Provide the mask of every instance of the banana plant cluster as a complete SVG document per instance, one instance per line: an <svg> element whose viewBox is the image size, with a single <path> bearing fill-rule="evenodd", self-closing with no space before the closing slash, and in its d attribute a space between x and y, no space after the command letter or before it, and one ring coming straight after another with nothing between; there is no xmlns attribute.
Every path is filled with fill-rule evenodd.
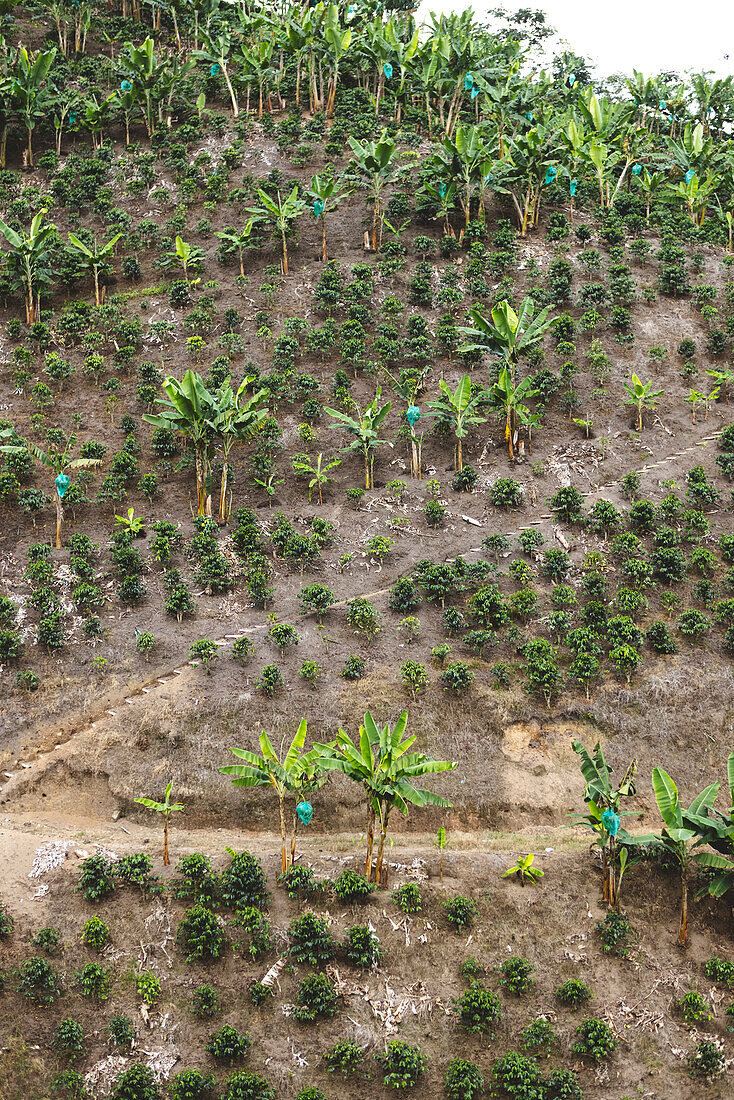
<svg viewBox="0 0 734 1100"><path fill-rule="evenodd" d="M409 752L417 738L405 735L409 716L404 710L393 727L388 723L380 727L368 711L354 741L341 727L333 741L314 743L310 750L304 751L308 722L303 718L291 743L278 754L265 730L259 738L260 753L233 747L231 752L244 763L222 766L220 772L231 777L234 786L272 788L278 799L280 823L282 873L295 861L299 816L297 808L309 794L323 786L333 773L340 773L363 789L367 806L367 843L365 877L379 884L383 876L384 852L391 814L395 809L406 816L410 806L422 807L432 805L446 808L451 805L445 798L416 785L415 781L425 775L441 773L456 768L454 762L434 760L420 751ZM289 854L287 841L286 802L289 797L295 804ZM376 859L374 855L375 835L379 828L379 839Z"/></svg>
<svg viewBox="0 0 734 1100"><path fill-rule="evenodd" d="M267 4L262 0L236 4L218 0L162 0L154 4L120 0L150 32L141 40L127 43L116 53L110 41L109 71L115 88L81 86L56 75L72 45L82 53L95 18L94 5L84 0L51 0L49 11L59 46L36 52L0 41L0 161L4 167L6 142L15 125L26 131L28 164L33 165L33 131L52 119L60 154L64 130L87 131L97 146L110 125L122 122L129 143L133 124L142 123L149 138L160 125L170 127L188 105L188 79L197 67L227 101L235 119L257 101L257 114L305 104L332 117L338 90L346 75L371 97L376 115L400 123L408 108L424 110L429 137L437 138L425 191L438 205L446 230L453 233L452 216L483 218L487 197L494 192L511 202L522 236L537 226L548 187L561 184L567 190L571 219L576 191L582 180L594 181L601 208L613 208L622 190L639 190L647 205L660 200L683 207L698 227L712 214L730 233L734 211L734 153L729 136L734 119L734 79L701 72L682 79L668 73L653 78L633 70L613 96L570 74L559 80L538 65L527 44L508 35L492 35L471 12L432 14L422 27L410 11L386 11L370 3ZM381 232L380 204L383 188L397 178L398 161L384 134L379 142L353 144L357 172L362 175L374 204L372 248Z"/></svg>
<svg viewBox="0 0 734 1100"><path fill-rule="evenodd" d="M218 517L220 523L226 522L230 505L227 497L229 456L235 443L251 438L267 414L266 391L262 389L248 395L247 391L254 380L246 377L235 392L227 378L216 392L209 391L199 373L187 370L180 381L172 376L165 377L162 387L166 396L156 401L161 413L144 415L144 420L156 428L165 428L179 433L185 437L195 453L197 516L212 516L212 462L218 447L222 457L222 468Z"/></svg>

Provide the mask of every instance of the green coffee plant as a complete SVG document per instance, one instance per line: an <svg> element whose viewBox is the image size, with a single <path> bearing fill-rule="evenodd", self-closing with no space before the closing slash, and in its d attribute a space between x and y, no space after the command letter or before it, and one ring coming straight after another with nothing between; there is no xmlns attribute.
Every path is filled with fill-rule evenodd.
<svg viewBox="0 0 734 1100"><path fill-rule="evenodd" d="M493 991L488 990L478 981L474 980L462 996L454 1000L459 1021L471 1033L486 1033L491 1037L493 1029L499 1022L501 1017L501 1006L499 998Z"/></svg>

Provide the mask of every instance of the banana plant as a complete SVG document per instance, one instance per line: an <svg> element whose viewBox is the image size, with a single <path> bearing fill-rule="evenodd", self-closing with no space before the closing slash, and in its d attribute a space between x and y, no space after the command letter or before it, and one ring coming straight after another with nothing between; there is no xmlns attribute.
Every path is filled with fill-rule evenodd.
<svg viewBox="0 0 734 1100"><path fill-rule="evenodd" d="M72 434L65 440L63 448L53 443L46 452L30 440L25 440L23 446L8 444L0 445L0 453L17 454L27 452L55 475L54 482L54 500L56 512L56 548L61 549L61 537L64 514L62 502L71 482L66 470L97 468L101 463L101 459L81 458L72 459L71 454L76 442L76 437ZM0 434L0 439L12 437L12 429L4 429Z"/></svg>
<svg viewBox="0 0 734 1100"><path fill-rule="evenodd" d="M487 418L481 415L478 410L487 399L486 391L481 390L473 396L470 376L464 375L453 392L443 378L439 383L440 390L443 396L427 403L439 421L451 427L457 439L455 455L455 468L457 472L463 469L462 441L466 438L472 428L486 422Z"/></svg>
<svg viewBox="0 0 734 1100"><path fill-rule="evenodd" d="M231 748L231 752L244 763L223 766L218 770L223 774L230 776L233 786L249 788L254 787L272 787L278 799L281 837L281 861L283 875L288 870L286 818L285 813L286 796L300 795L308 784L312 788L321 784L320 754L312 749L308 754L303 752L307 730L307 720L303 718L284 756L277 755L267 734L264 730L259 739L260 755L245 749ZM298 817L294 814L294 830L291 846L291 865L295 854L295 832Z"/></svg>
<svg viewBox="0 0 734 1100"><path fill-rule="evenodd" d="M263 190L258 189L258 197L262 205L258 207L247 207L247 212L252 215L254 222L272 223L275 232L280 236L282 255L281 265L283 274L287 275L289 270L288 257L287 238L293 231L295 221L303 214L308 207L306 202L299 197L299 187L296 183L284 201L279 189L274 200Z"/></svg>
<svg viewBox="0 0 734 1100"><path fill-rule="evenodd" d="M368 490L374 487L374 460L377 447L386 442L378 437L378 430L385 419L392 405L391 400L380 405L381 389L378 385L375 399L362 411L356 406L356 416L352 417L343 412L326 407L325 411L337 422L330 427L341 427L354 437L353 441L347 449L362 455L364 463L365 489Z"/></svg>
<svg viewBox="0 0 734 1100"><path fill-rule="evenodd" d="M167 65L166 59L160 60L155 52L153 38L147 37L140 46L128 44L126 53L122 53L118 56L116 64L120 75L131 84L131 90L136 100L140 104L147 132L150 138L154 132L157 118L157 106L161 93L161 84Z"/></svg>
<svg viewBox="0 0 734 1100"><path fill-rule="evenodd" d="M603 899L614 908L618 906L621 884L628 860L627 844L631 835L621 827L621 818L633 812L620 810L621 799L633 796L636 792L634 779L637 768L637 761L633 760L625 771L621 781L616 787L612 786L611 772L599 743L595 744L592 755L579 741L572 741L572 748L580 759L580 769L585 782L584 799L588 813L570 815L577 823L591 830L595 836L594 845L600 848L602 856L603 884Z"/></svg>
<svg viewBox="0 0 734 1100"><path fill-rule="evenodd" d="M165 377L162 387L167 399L158 398L156 403L162 410L160 414L143 414L144 421L157 428L164 428L181 433L188 439L194 450L196 471L197 515L211 516L211 480L209 467L210 447L213 431L211 424L216 415L216 398L207 389L200 375L188 369L180 381L171 376Z"/></svg>
<svg viewBox="0 0 734 1100"><path fill-rule="evenodd" d="M179 235L175 239L175 249L164 254L160 262L161 268L167 268L176 263L181 265L187 285L195 285L200 280L189 280L189 273L191 269L199 269L203 262L203 253L201 249L186 242Z"/></svg>
<svg viewBox="0 0 734 1100"><path fill-rule="evenodd" d="M683 201L689 216L695 226L701 227L705 218L707 206L720 182L720 177L712 174L707 170L704 180L700 180L697 174L691 169L686 174L685 178L669 189L668 194L671 200L679 199Z"/></svg>
<svg viewBox="0 0 734 1100"><path fill-rule="evenodd" d="M702 835L699 829L698 820L707 818L711 812L720 787L718 782L709 785L696 797L687 810L683 807L676 784L664 769L655 766L652 773L653 792L664 826L660 834L637 835L626 840L630 846L658 845L668 853L678 864L681 886L680 922L677 943L681 948L687 945L688 919L688 890L691 871L695 866L711 869L730 874L734 871L734 863L717 853L700 850L707 842L706 834Z"/></svg>
<svg viewBox="0 0 734 1100"><path fill-rule="evenodd" d="M244 278L243 254L249 240L254 223L254 219L250 218L242 229L238 231L231 228L226 229L223 231L217 231L215 235L222 241L222 245L224 253L237 253L239 264L240 276Z"/></svg>
<svg viewBox="0 0 734 1100"><path fill-rule="evenodd" d="M689 394L685 399L692 406L692 423L696 424L696 410L699 405L704 405L705 415L704 419L707 420L710 403L718 399L720 391L718 387L713 387L709 394L705 394L692 388Z"/></svg>
<svg viewBox="0 0 734 1100"><path fill-rule="evenodd" d="M517 440L518 429L517 424L518 419L525 423L529 414L529 410L525 402L537 394L537 390L533 388L531 378L526 378L515 385L510 370L505 367L500 370L497 382L492 385L489 391L492 403L505 417L505 437L508 447L508 453L510 460L514 460L514 446Z"/></svg>
<svg viewBox="0 0 734 1100"><path fill-rule="evenodd" d="M419 27L415 25L411 38L407 38L406 30L410 30L402 25L396 26L392 16L385 23L384 33L385 38L393 53L400 71L400 77L395 96L396 103L395 120L399 125L401 120L402 104L402 99L404 95L406 79L409 72L409 66L419 47Z"/></svg>
<svg viewBox="0 0 734 1100"><path fill-rule="evenodd" d="M700 122L693 125L689 122L685 127L682 137L679 141L668 140L666 143L668 152L674 164L679 170L683 176L692 170L699 178L708 170L717 170L722 156L712 138L704 135L704 128Z"/></svg>
<svg viewBox="0 0 734 1100"><path fill-rule="evenodd" d="M447 184L460 181L460 200L465 216L465 226L470 222L472 198L475 189L491 170L492 162L490 148L485 142L485 133L480 127L458 123L453 137L444 136L441 145L432 160L436 174L446 179ZM480 203L480 219L483 214L483 204Z"/></svg>
<svg viewBox="0 0 734 1100"><path fill-rule="evenodd" d="M248 376L243 381L236 392L232 389L229 378L224 382L213 397L214 409L209 421L212 431L221 441L222 465L218 519L220 524L226 523L229 511L229 505L227 499L229 460L230 453L237 442L241 442L253 436L268 413L267 404L267 390L261 389L247 398L245 394L247 386L254 380Z"/></svg>
<svg viewBox="0 0 734 1100"><path fill-rule="evenodd" d="M683 812L683 821L685 825L696 829L706 843L714 852L730 861L734 860L734 752L727 759L727 785L729 792L730 807L726 813L721 812L712 804L700 808L699 812L693 814L690 809ZM703 866L714 872L697 896L699 897L706 893L713 897L720 898L734 887L734 862L726 866L717 861L709 863L706 852L701 852L698 859L699 866Z"/></svg>
<svg viewBox="0 0 734 1100"><path fill-rule="evenodd" d="M341 459L333 458L324 465L323 458L323 453L320 452L313 463L307 455L293 459L293 468L295 472L310 478L308 486L308 499L310 504L313 490L317 488L319 504L323 506L322 487L329 483L333 479L328 476L328 472L341 464Z"/></svg>
<svg viewBox="0 0 734 1100"><path fill-rule="evenodd" d="M20 47L16 56L11 93L18 114L24 124L27 135L27 145L29 166L34 167L32 135L38 121L45 116L51 91L47 86L47 77L57 53L55 46L34 56L24 47Z"/></svg>
<svg viewBox="0 0 734 1100"><path fill-rule="evenodd" d="M328 48L327 54L330 58L331 71L326 101L326 112L327 118L333 118L335 98L337 89L340 62L344 54L348 49L352 40L352 29L348 27L342 27L339 20L339 8L337 4L330 4L326 10L323 35Z"/></svg>
<svg viewBox="0 0 734 1100"><path fill-rule="evenodd" d="M95 293L95 306L100 306L104 298L104 289L100 297L99 278L100 271L107 266L110 259L114 253L115 245L122 235L118 233L102 246L98 244L95 237L91 249L75 235L69 232L69 240L73 247L79 264L83 271L92 271Z"/></svg>
<svg viewBox="0 0 734 1100"><path fill-rule="evenodd" d="M543 185L550 168L555 168L550 162L550 136L546 127L539 124L531 127L524 132L517 132L508 139L508 150L504 161L497 164L495 190L510 196L517 215L522 237L538 224Z"/></svg>
<svg viewBox="0 0 734 1100"><path fill-rule="evenodd" d="M668 187L668 183L664 172L651 172L644 166L642 172L636 176L637 186L644 192L646 203L646 224L649 225L650 211L651 203L656 197L661 196Z"/></svg>
<svg viewBox="0 0 734 1100"><path fill-rule="evenodd" d="M246 107L249 113L250 92L252 84L256 83L258 90L258 118L262 118L264 106L265 89L273 75L272 59L274 51L274 42L264 38L259 38L248 43L244 41L239 44L237 58L241 66L241 70L237 80L239 84L245 83L247 94Z"/></svg>
<svg viewBox="0 0 734 1100"><path fill-rule="evenodd" d="M433 199L436 205L436 213L433 220L444 219L444 235L455 237L455 233L449 219L451 213L455 210L457 201L459 197L458 185L453 180L447 184L442 180L437 184L427 180L422 189Z"/></svg>
<svg viewBox="0 0 734 1100"><path fill-rule="evenodd" d="M32 219L28 232L18 232L0 220L0 230L10 247L8 266L14 285L22 289L25 297L26 320L29 325L34 323L40 314L40 301L42 290L52 282L51 251L55 237L56 227L45 220L45 212L40 212Z"/></svg>
<svg viewBox="0 0 734 1100"><path fill-rule="evenodd" d="M633 406L636 411L636 431L643 431L643 417L645 409L654 410L657 406L657 398L664 394L664 389L654 389L652 379L644 384L634 371L632 375L631 384L623 383L623 387L629 396L624 403Z"/></svg>
<svg viewBox="0 0 734 1100"><path fill-rule="evenodd" d="M522 888L526 881L534 884L538 882L540 878L544 877L544 872L538 868L532 866L534 862L535 856L532 852L524 856L519 856L515 863L503 873L503 878L509 877L513 875L517 877Z"/></svg>
<svg viewBox="0 0 734 1100"><path fill-rule="evenodd" d="M342 190L342 181L326 174L322 175L317 174L312 176L308 190L309 199L313 201L313 209L314 215L320 223L322 238L322 262L328 262L326 227L326 216L329 211L337 208L340 203L352 193L353 189Z"/></svg>
<svg viewBox="0 0 734 1100"><path fill-rule="evenodd" d="M514 373L520 356L539 344L552 323L548 318L550 307L545 307L536 317L534 301L529 296L524 299L517 314L507 300L502 300L492 309L490 318L485 317L480 307L474 307L468 312L472 321L472 326L462 326L459 330L466 339L458 350L462 352L481 350L501 357L510 372L514 386Z"/></svg>
<svg viewBox="0 0 734 1100"><path fill-rule="evenodd" d="M227 66L233 43L232 35L222 31L217 37L206 32L203 36L202 48L193 50L191 56L196 59L209 62L211 74L215 75L220 71L225 81L231 102L233 115L236 119L239 115L239 106Z"/></svg>
<svg viewBox="0 0 734 1100"><path fill-rule="evenodd" d="M362 786L365 791L368 811L365 877L380 884L390 814L394 808L407 815L409 805L421 806L432 805L447 808L451 805L445 798L415 786L415 779L425 775L444 772L457 767L454 762L433 760L421 752L408 752L416 740L414 736L404 737L409 714L405 710L392 728L388 722L382 729L377 725L370 712L366 713L356 741L352 740L343 728L339 728L335 742L314 744L321 768L326 771L338 771ZM376 861L373 865L375 829L379 820L380 837Z"/></svg>
<svg viewBox="0 0 734 1100"><path fill-rule="evenodd" d="M169 781L165 789L163 803L146 797L141 797L134 799L135 803L139 804L162 815L164 826L163 864L168 867L170 863L168 845L169 820L174 813L184 811L184 805L180 803L172 803L170 798L174 781Z"/></svg>
<svg viewBox="0 0 734 1100"><path fill-rule="evenodd" d="M373 205L373 216L371 238L371 249L376 252L378 245L378 229L380 244L382 235L382 216L381 201L383 190L387 185L395 182L402 171L402 166L398 164L398 159L396 142L387 135L384 128L378 141L361 143L352 137L348 140L355 158L354 170L366 180Z"/></svg>
<svg viewBox="0 0 734 1100"><path fill-rule="evenodd" d="M734 384L734 371L728 367L720 370L712 369L706 369L706 373L714 380L717 395L717 399L722 389L724 390L726 398L726 404L729 406L730 392Z"/></svg>

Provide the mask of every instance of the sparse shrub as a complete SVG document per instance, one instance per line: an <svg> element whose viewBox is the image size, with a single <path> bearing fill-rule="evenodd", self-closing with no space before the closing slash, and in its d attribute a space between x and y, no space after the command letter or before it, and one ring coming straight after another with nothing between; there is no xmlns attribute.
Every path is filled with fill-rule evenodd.
<svg viewBox="0 0 734 1100"><path fill-rule="evenodd" d="M220 882L220 892L223 904L235 908L247 906L262 906L267 903L268 895L266 880L260 859L247 852L236 853L228 847L227 851L231 858L231 862L222 872Z"/></svg>
<svg viewBox="0 0 734 1100"><path fill-rule="evenodd" d="M58 950L61 940L61 933L52 927L43 927L34 937L32 942L36 946L41 948L49 955L55 954ZM0 911L0 935L2 926L2 911Z"/></svg>
<svg viewBox="0 0 734 1100"><path fill-rule="evenodd" d="M112 978L109 970L96 963L88 963L79 971L75 973L75 983L81 995L91 997L101 1002L106 1001L109 997Z"/></svg>
<svg viewBox="0 0 734 1100"><path fill-rule="evenodd" d="M168 1085L168 1090L172 1100L208 1100L212 1096L215 1085L215 1079L213 1074L203 1074L197 1070L190 1069L180 1071L173 1076Z"/></svg>
<svg viewBox="0 0 734 1100"><path fill-rule="evenodd" d="M545 1082L544 1100L583 1100L582 1090L573 1071L563 1069L552 1071Z"/></svg>
<svg viewBox="0 0 734 1100"><path fill-rule="evenodd" d="M304 866L300 864L294 864L283 874L278 877L278 884L286 889L288 897L292 899L299 897L308 897L318 889L319 885L316 881L313 869Z"/></svg>
<svg viewBox="0 0 734 1100"><path fill-rule="evenodd" d="M153 1070L148 1065L138 1064L131 1065L116 1078L111 1095L111 1100L160 1100L160 1094Z"/></svg>
<svg viewBox="0 0 734 1100"><path fill-rule="evenodd" d="M592 998L593 994L586 983L579 979L569 979L556 988L555 996L564 1004L575 1008Z"/></svg>
<svg viewBox="0 0 734 1100"><path fill-rule="evenodd" d="M539 1017L528 1024L520 1033L523 1049L537 1052L542 1050L549 1051L558 1043L558 1037L548 1021L543 1017Z"/></svg>
<svg viewBox="0 0 734 1100"><path fill-rule="evenodd" d="M351 1075L362 1068L364 1061L364 1052L355 1042L347 1040L338 1040L324 1055L324 1060L326 1064L328 1073L340 1072L344 1076Z"/></svg>
<svg viewBox="0 0 734 1100"><path fill-rule="evenodd" d="M77 888L87 900L95 902L104 899L114 891L115 885L112 876L112 863L102 855L94 855L82 861L79 884Z"/></svg>
<svg viewBox="0 0 734 1100"><path fill-rule="evenodd" d="M81 939L86 946L91 947L98 952L101 952L111 941L110 929L106 922L98 917L92 917L86 923L83 929Z"/></svg>
<svg viewBox="0 0 734 1100"><path fill-rule="evenodd" d="M516 994L521 995L527 993L535 983L531 975L535 968L528 960L520 956L512 956L501 964L498 968L501 974L500 984L505 988Z"/></svg>
<svg viewBox="0 0 734 1100"><path fill-rule="evenodd" d="M215 1016L221 1009L221 1002L218 991L211 985L205 983L200 986L194 991L191 1002L192 1006L191 1011L198 1019L209 1019Z"/></svg>
<svg viewBox="0 0 734 1100"><path fill-rule="evenodd" d="M272 696L282 689L284 685L284 680L281 671L277 665L272 664L262 667L260 676L256 682L256 686L261 692L267 696Z"/></svg>
<svg viewBox="0 0 734 1100"><path fill-rule="evenodd" d="M157 998L161 993L161 986L160 981L157 976L150 971L145 971L136 976L136 990L138 995L144 1003L149 1006L153 1004Z"/></svg>
<svg viewBox="0 0 734 1100"><path fill-rule="evenodd" d="M474 1063L463 1058L455 1058L448 1065L445 1077L445 1089L449 1100L473 1100L484 1091L484 1077L479 1067Z"/></svg>
<svg viewBox="0 0 734 1100"><path fill-rule="evenodd" d="M543 1086L542 1077L536 1062L526 1056L515 1051L511 1051L494 1061L493 1068L493 1076L498 1085L515 1100L532 1100L543 1095L542 1090Z"/></svg>
<svg viewBox="0 0 734 1100"><path fill-rule="evenodd" d="M468 689L475 679L475 675L466 662L460 661L454 661L449 663L441 674L439 680L443 688L457 693L461 693Z"/></svg>
<svg viewBox="0 0 734 1100"><path fill-rule="evenodd" d="M611 1056L618 1045L618 1041L606 1023L602 1020L593 1017L585 1020L576 1028L576 1033L579 1037L570 1049L574 1052L591 1058L598 1063Z"/></svg>
<svg viewBox="0 0 734 1100"><path fill-rule="evenodd" d="M349 904L364 902L376 888L375 884L370 882L362 875L346 867L334 882L334 891L338 899L343 902Z"/></svg>
<svg viewBox="0 0 734 1100"><path fill-rule="evenodd" d="M629 953L629 942L632 936L632 930L627 915L619 910L611 909L606 914L602 921L597 922L596 929L601 941L601 950L605 953L613 953L625 958Z"/></svg>
<svg viewBox="0 0 734 1100"><path fill-rule="evenodd" d="M301 983L298 990L293 1016L298 1022L312 1022L319 1018L330 1018L335 1014L337 1006L337 995L333 984L325 974L313 974L306 977Z"/></svg>
<svg viewBox="0 0 734 1100"><path fill-rule="evenodd" d="M346 660L343 668L341 672L341 676L348 681L352 682L361 679L364 674L366 663L364 659L358 656L350 655Z"/></svg>
<svg viewBox="0 0 734 1100"><path fill-rule="evenodd" d="M198 904L186 911L177 929L176 941L190 963L198 959L208 960L220 957L224 948L224 936L214 913L202 904Z"/></svg>
<svg viewBox="0 0 734 1100"><path fill-rule="evenodd" d="M62 1058L73 1061L84 1053L84 1031L82 1025L71 1017L66 1017L57 1026L52 1040L52 1044Z"/></svg>
<svg viewBox="0 0 734 1100"><path fill-rule="evenodd" d="M267 1079L261 1075L244 1071L238 1071L228 1077L226 1083L226 1090L221 1100L275 1100L276 1095L275 1090Z"/></svg>
<svg viewBox="0 0 734 1100"><path fill-rule="evenodd" d="M689 1072L694 1076L705 1078L714 1078L723 1073L726 1065L725 1053L719 1040L703 1040L689 1057L688 1062Z"/></svg>
<svg viewBox="0 0 734 1100"><path fill-rule="evenodd" d="M706 1022L711 1019L711 1014L708 1009L708 1003L704 997L696 991L688 991L685 995L676 1002L676 1007L683 1017L684 1021L689 1024L702 1023Z"/></svg>
<svg viewBox="0 0 734 1100"><path fill-rule="evenodd" d="M233 1025L225 1024L216 1032L211 1035L206 1047L207 1052L218 1061L229 1064L244 1059L250 1049L252 1038L249 1032L239 1032Z"/></svg>
<svg viewBox="0 0 734 1100"><path fill-rule="evenodd" d="M409 914L419 913L421 910L422 900L420 888L417 884L408 882L401 885L393 891L392 897L399 909L403 912Z"/></svg>
<svg viewBox="0 0 734 1100"><path fill-rule="evenodd" d="M353 926L347 930L346 937L343 947L346 958L354 966L365 969L377 966L382 954L378 937L368 926Z"/></svg>
<svg viewBox="0 0 734 1100"><path fill-rule="evenodd" d="M136 1037L134 1026L131 1019L127 1016L123 1014L116 1014L111 1017L108 1028L112 1042L117 1046L123 1049L129 1050L131 1049Z"/></svg>
<svg viewBox="0 0 734 1100"><path fill-rule="evenodd" d="M58 978L56 971L47 960L38 956L34 956L20 964L18 975L18 989L20 993L37 1005L51 1005L60 993Z"/></svg>
<svg viewBox="0 0 734 1100"><path fill-rule="evenodd" d="M704 973L706 977L712 980L726 985L730 988L734 988L734 962L722 959L716 956L712 956L704 965Z"/></svg>
<svg viewBox="0 0 734 1100"><path fill-rule="evenodd" d="M381 1055L376 1054L375 1059L382 1068L383 1072L383 1084L389 1088L403 1089L413 1087L417 1084L419 1079L425 1068L425 1061L418 1046L413 1046L402 1040L396 1039L388 1042L385 1053Z"/></svg>
<svg viewBox="0 0 734 1100"><path fill-rule="evenodd" d="M501 1006L499 998L493 991L488 990L478 981L474 980L462 996L454 1000L458 1017L462 1025L469 1031L473 1033L485 1033L491 1036L493 1027L499 1022L501 1015Z"/></svg>
<svg viewBox="0 0 734 1100"><path fill-rule="evenodd" d="M7 912L2 904L0 904L0 939L5 938L12 933L14 926L14 918Z"/></svg>
<svg viewBox="0 0 734 1100"><path fill-rule="evenodd" d="M444 901L444 909L447 919L454 930L458 932L470 927L478 914L476 903L471 899L457 895Z"/></svg>
<svg viewBox="0 0 734 1100"><path fill-rule="evenodd" d="M334 942L325 919L312 912L305 912L291 921L288 931L291 939L291 945L289 952L298 962L316 966L327 963L334 954L335 946Z"/></svg>

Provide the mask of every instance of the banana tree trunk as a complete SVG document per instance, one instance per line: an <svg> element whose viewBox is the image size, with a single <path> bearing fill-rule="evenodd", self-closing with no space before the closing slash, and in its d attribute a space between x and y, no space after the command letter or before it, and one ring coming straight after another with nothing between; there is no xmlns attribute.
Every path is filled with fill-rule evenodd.
<svg viewBox="0 0 734 1100"><path fill-rule="evenodd" d="M678 938L677 942L679 947L686 947L687 941L688 911L688 868L684 866L681 871L681 903L680 924Z"/></svg>
<svg viewBox="0 0 734 1100"><path fill-rule="evenodd" d="M285 874L288 868L287 861L287 850L286 846L287 840L284 807L284 799L283 795L279 795L280 824L281 830L281 847L282 869L282 873Z"/></svg>
<svg viewBox="0 0 734 1100"><path fill-rule="evenodd" d="M206 502L206 475L204 459L200 449L196 449L196 479L197 501L197 515L200 516L204 515Z"/></svg>
<svg viewBox="0 0 734 1100"><path fill-rule="evenodd" d="M168 820L164 818L164 845L163 858L164 866L169 866L170 862L168 846Z"/></svg>
<svg viewBox="0 0 734 1100"><path fill-rule="evenodd" d="M367 836L367 848L364 874L367 881L371 881L373 868L372 859L374 840L375 813L374 808L370 805L368 813Z"/></svg>
<svg viewBox="0 0 734 1100"><path fill-rule="evenodd" d="M327 243L325 225L325 215L323 212L321 216L322 232L322 262L328 262Z"/></svg>
<svg viewBox="0 0 734 1100"><path fill-rule="evenodd" d="M227 520L226 497L227 492L228 470L228 462L224 460L222 468L220 493L220 497L218 519L220 524L225 524Z"/></svg>
<svg viewBox="0 0 734 1100"><path fill-rule="evenodd" d="M286 275L288 274L288 256L286 236L284 229L282 232L282 258L283 274Z"/></svg>
<svg viewBox="0 0 734 1100"><path fill-rule="evenodd" d="M382 877L382 871L384 855L384 848L389 822L389 811L381 823L380 836L380 840L379 844L375 870L375 882L379 887Z"/></svg>
<svg viewBox="0 0 734 1100"><path fill-rule="evenodd" d="M299 819L297 813L294 813L293 822L290 851L290 865L291 867L295 864L296 847L296 843L298 832Z"/></svg>
<svg viewBox="0 0 734 1100"><path fill-rule="evenodd" d="M62 524L64 516L62 501L57 491L55 495L56 519L56 548L61 549L61 536Z"/></svg>
<svg viewBox="0 0 734 1100"><path fill-rule="evenodd" d="M225 63L222 63L222 71L228 91L230 95L234 119L239 117L239 109L237 101Z"/></svg>

